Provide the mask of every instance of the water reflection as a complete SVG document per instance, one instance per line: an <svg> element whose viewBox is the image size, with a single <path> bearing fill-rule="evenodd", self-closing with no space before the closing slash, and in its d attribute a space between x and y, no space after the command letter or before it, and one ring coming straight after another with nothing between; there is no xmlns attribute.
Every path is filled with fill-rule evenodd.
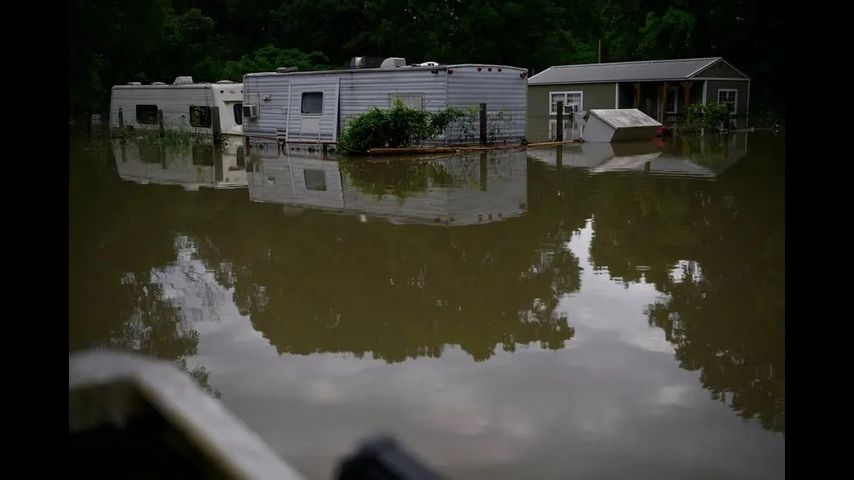
<svg viewBox="0 0 854 480"><path fill-rule="evenodd" d="M221 146L192 140L178 144L160 144L140 139L114 139L112 143L117 171L122 179L142 184L181 185L186 191L197 191L201 187L222 189L247 187L244 148L241 138L225 137Z"/></svg>
<svg viewBox="0 0 854 480"><path fill-rule="evenodd" d="M426 161L414 161L410 158L380 162L357 159L326 159L319 153L313 154L303 151L291 151L285 155L272 148L258 148L254 146L248 182L251 200L260 202L281 204L287 207L306 207L359 215L363 221L376 218L396 223L424 223L444 225L463 225L482 224L523 215L527 207L527 163L524 151L494 151Z"/></svg>
<svg viewBox="0 0 854 480"><path fill-rule="evenodd" d="M589 250L591 265L623 285L651 283L662 296L645 309L649 324L663 329L667 339L676 346L676 357L684 369L701 371L700 382L717 398L747 418L756 418L769 430L785 431L784 296L784 259L782 171L773 159L783 154L775 145L766 156L757 155L750 164L741 166L736 162L746 154L746 134L710 139L685 139L671 143L659 154L651 154L651 162L664 158L701 165L711 173L698 177L718 179L714 182L697 182L696 170L683 170L676 176L672 167L663 179L648 177L646 172L635 175L587 175L605 171L596 167L586 170L563 169L549 174L565 177L566 188L584 192L574 206L592 218L593 233ZM539 168L530 168L532 181L538 182ZM596 162L574 161L574 166L592 165ZM540 208L532 198L531 210Z"/></svg>
<svg viewBox="0 0 854 480"><path fill-rule="evenodd" d="M780 476L785 422L783 181L782 144L768 137L736 136L668 139L654 149L615 145L607 149L532 149L427 161L353 165L315 153L252 150L246 189L186 191L153 184L142 186L119 180L121 158L102 158L72 145L70 264L70 349L109 345L175 359L220 389L228 406L303 471L317 477L359 437L380 427L398 433L418 451L461 478L560 477L596 472L618 477L643 468L662 478L774 478ZM596 167L634 156L647 156L650 169ZM694 164L713 173L660 165L661 160Z"/></svg>
<svg viewBox="0 0 854 480"><path fill-rule="evenodd" d="M681 136L669 140L659 139L643 142L597 143L588 142L577 144L569 144L556 147L533 147L529 149L529 155L536 160L561 168L586 168L591 174L624 173L714 179L744 156L747 150L748 133L744 132L717 137Z"/></svg>

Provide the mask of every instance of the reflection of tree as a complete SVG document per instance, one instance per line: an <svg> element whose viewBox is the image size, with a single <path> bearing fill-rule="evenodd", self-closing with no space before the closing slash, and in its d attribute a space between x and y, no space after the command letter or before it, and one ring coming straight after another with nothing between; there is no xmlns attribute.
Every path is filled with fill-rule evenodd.
<svg viewBox="0 0 854 480"><path fill-rule="evenodd" d="M373 194L380 198L386 195L394 195L401 199L427 190L430 185L443 186L450 186L452 179L441 163L405 160L401 161L379 162L370 162L363 159L355 159L343 158L339 163L341 170L351 178L353 185L364 192Z"/></svg>
<svg viewBox="0 0 854 480"><path fill-rule="evenodd" d="M398 227L383 223L361 225L350 218L329 216L285 217L275 210L267 210L268 215L245 216L239 230L256 232L251 236L231 236L212 241L229 260L235 286L235 301L243 314L249 314L254 325L282 352L305 354L316 352L352 352L360 356L371 351L375 357L396 361L418 356L439 356L445 344L458 344L479 361L490 357L499 343L506 350L513 350L518 343L540 342L545 348L561 348L573 331L555 310L558 296L578 288L578 261L567 251L549 257L536 250L537 240L509 241L525 231L517 219L500 223L454 229L438 229L426 226Z"/></svg>
<svg viewBox="0 0 854 480"><path fill-rule="evenodd" d="M71 152L69 259L69 350L109 347L174 360L211 393L218 394L207 382L207 372L202 366L191 371L186 368L186 357L194 355L198 344L198 332L191 328L179 306L164 296L163 285L152 275L176 260L175 239L179 228L195 221L205 221L208 214L215 217L221 205L212 195L200 192L205 198L189 197L178 187L152 186L143 187L120 182L108 150L85 151L78 145L72 145ZM234 197L232 192L221 192L227 197ZM209 207L203 210L198 207L203 203Z"/></svg>
<svg viewBox="0 0 854 480"><path fill-rule="evenodd" d="M703 186L692 180L612 175L603 175L591 179L593 194L594 236L591 243L591 260L597 268L607 268L611 276L626 283L640 281L642 276L651 281L663 280L678 259L691 258L700 242L700 233L709 217L702 207L708 196L703 190Z"/></svg>
<svg viewBox="0 0 854 480"><path fill-rule="evenodd" d="M754 265L728 265L722 268L711 266L704 269L701 277L687 276L679 283L675 283L667 288L668 298L649 307L648 314L650 324L663 329L668 340L676 346L676 356L683 368L701 371L700 378L705 388L711 390L713 398L727 403L746 418L758 418L765 428L776 431L785 431L785 383L783 306L780 288L783 284L771 275L756 271ZM754 278L748 282L733 282L733 275L744 275Z"/></svg>
<svg viewBox="0 0 854 480"><path fill-rule="evenodd" d="M662 328L668 340L676 346L676 356L683 368L700 371L701 382L713 395L747 418L757 418L768 430L785 431L784 295L783 178L781 159L785 157L777 146L752 137L751 144L757 153L747 156L714 182L605 175L589 179L596 193L592 198L595 234L591 246L591 259L596 267L607 269L611 276L627 283L647 280L666 296L660 301L648 307L649 324Z"/></svg>
<svg viewBox="0 0 854 480"><path fill-rule="evenodd" d="M277 209L262 205L252 205L232 210L221 221L229 227L196 232L196 238L206 238L200 244L201 255L225 285L234 285L236 304L281 352L304 354L319 352L351 352L397 362L415 356L439 356L446 344L457 344L479 361L491 357L497 347L512 351L519 344L539 343L546 348L559 349L574 333L557 309L559 296L579 289L578 261L565 246L573 227L583 225L583 217L559 219L545 206L535 215L527 215L502 222L468 227L440 228L419 225L395 226L383 223L362 224L351 217L323 215L285 216ZM549 203L560 202L562 197L542 193Z"/></svg>

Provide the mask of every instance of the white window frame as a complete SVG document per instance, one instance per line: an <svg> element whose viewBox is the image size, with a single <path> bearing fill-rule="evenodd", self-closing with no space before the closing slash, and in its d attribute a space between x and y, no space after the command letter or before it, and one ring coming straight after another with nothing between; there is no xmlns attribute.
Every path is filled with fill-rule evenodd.
<svg viewBox="0 0 854 480"><path fill-rule="evenodd" d="M549 93L548 99L549 109L549 115L557 115L556 109L553 108L552 99L553 95L564 94L564 114L567 114L571 112L566 111L568 104L566 100L568 95L573 94L578 94L580 98L578 109L579 112L584 110L584 91L553 91Z"/></svg>
<svg viewBox="0 0 854 480"><path fill-rule="evenodd" d="M389 108L393 107L395 100L399 98L403 103L403 104L420 111L424 111L426 106L426 95L423 93L389 93ZM413 100L417 100L417 105L415 105Z"/></svg>
<svg viewBox="0 0 854 480"><path fill-rule="evenodd" d="M678 87L674 86L670 86L668 89L668 94L667 99L673 98L673 110L669 110L669 105L665 105L666 112L664 113L670 114L674 114L678 113L678 96L679 91Z"/></svg>
<svg viewBox="0 0 854 480"><path fill-rule="evenodd" d="M721 92L734 92L734 97L732 109L729 113L732 115L737 115L738 93L738 89L724 88L717 90L717 103L727 103L721 101Z"/></svg>
<svg viewBox="0 0 854 480"><path fill-rule="evenodd" d="M324 109L325 92L321 90L307 90L300 93L300 114L304 116L322 116ZM305 103L305 94L320 94L320 112L304 112L303 110Z"/></svg>

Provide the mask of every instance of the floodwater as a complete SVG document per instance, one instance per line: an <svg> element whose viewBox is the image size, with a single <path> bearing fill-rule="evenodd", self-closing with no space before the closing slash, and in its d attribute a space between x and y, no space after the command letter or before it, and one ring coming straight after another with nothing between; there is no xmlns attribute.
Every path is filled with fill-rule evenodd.
<svg viewBox="0 0 854 480"><path fill-rule="evenodd" d="M185 369L285 459L309 478L329 479L337 461L364 438L380 432L393 434L411 451L450 478L522 478L775 479L784 478L785 422L784 299L784 138L759 132L678 138L628 145L587 144L379 163L326 159L318 152L290 150L287 155L261 143L245 153L238 143L220 151L204 146L173 148L70 137L70 349L119 348L172 360Z"/></svg>

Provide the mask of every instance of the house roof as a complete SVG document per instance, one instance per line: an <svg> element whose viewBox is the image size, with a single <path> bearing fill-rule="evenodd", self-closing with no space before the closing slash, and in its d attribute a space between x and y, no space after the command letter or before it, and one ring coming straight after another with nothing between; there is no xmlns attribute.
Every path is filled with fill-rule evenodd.
<svg viewBox="0 0 854 480"><path fill-rule="evenodd" d="M603 63L553 66L529 78L528 85L547 84L576 83L591 83L625 81L665 81L686 80L694 77L700 72L717 63L722 62L740 74L743 79L748 79L745 75L721 57L701 58Z"/></svg>

